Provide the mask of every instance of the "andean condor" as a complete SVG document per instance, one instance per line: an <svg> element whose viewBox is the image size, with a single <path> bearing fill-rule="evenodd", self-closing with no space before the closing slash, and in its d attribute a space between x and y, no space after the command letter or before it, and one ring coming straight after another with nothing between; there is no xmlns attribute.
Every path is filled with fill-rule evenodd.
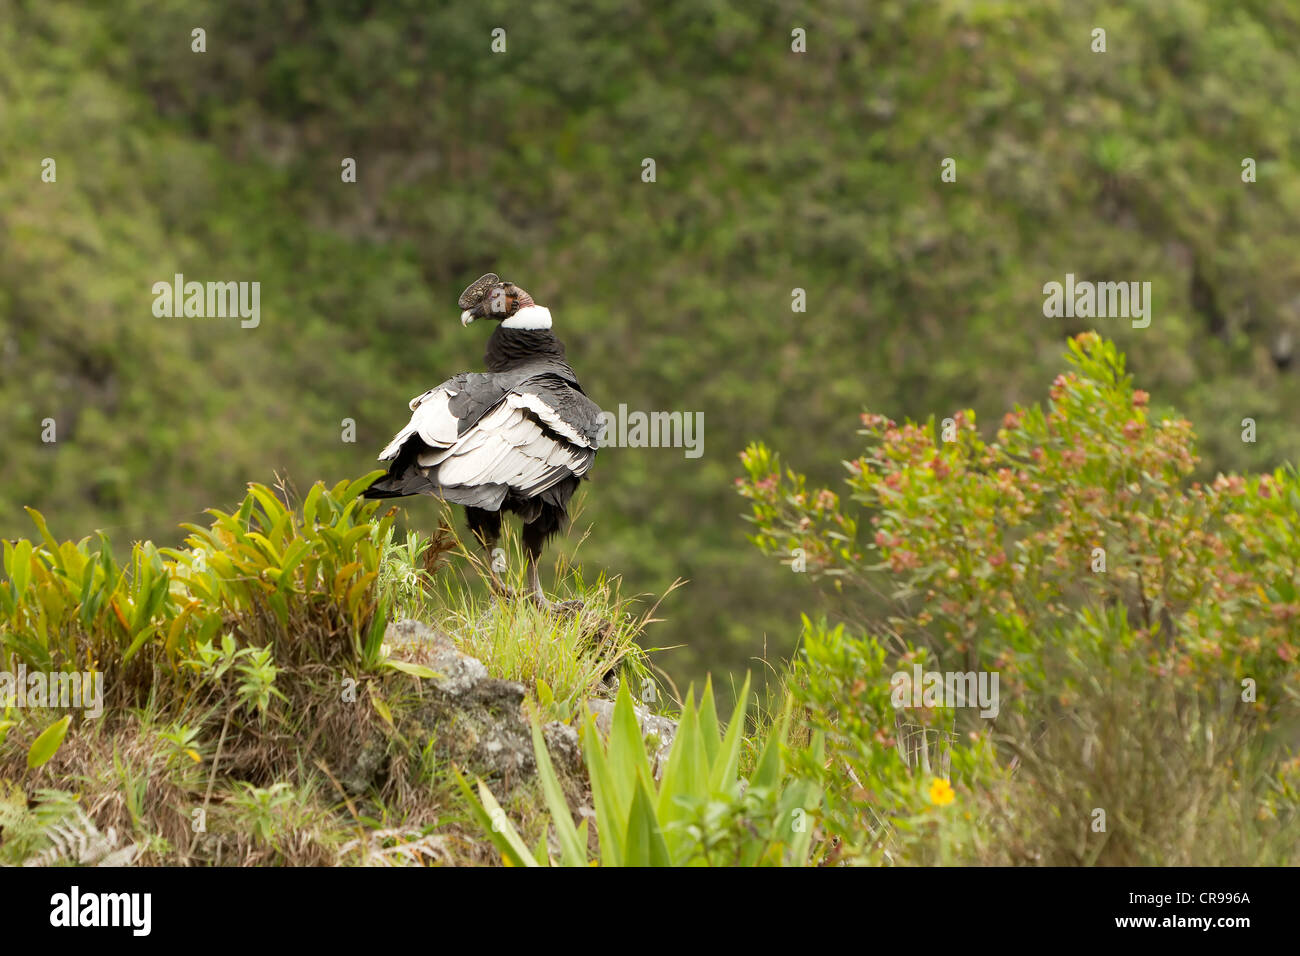
<svg viewBox="0 0 1300 956"><path fill-rule="evenodd" d="M369 499L425 494L466 506L468 525L490 556L500 534L502 511L515 512L523 521L522 541L527 554L530 597L541 607L550 607L539 584L538 560L545 542L565 526L569 499L594 462L601 425L601 409L586 396L565 357L565 348L551 330L551 314L522 289L489 273L467 287L458 300L464 327L478 318L491 318L499 323L489 339L485 356L488 373L461 373L410 401L411 419L381 453L378 460L391 462L388 471L363 493ZM491 569L492 584L499 593L508 593Z"/></svg>

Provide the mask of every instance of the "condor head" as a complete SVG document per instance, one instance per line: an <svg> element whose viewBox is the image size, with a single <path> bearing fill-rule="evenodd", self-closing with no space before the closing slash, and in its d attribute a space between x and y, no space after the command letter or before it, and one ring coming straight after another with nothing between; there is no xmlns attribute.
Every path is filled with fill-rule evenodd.
<svg viewBox="0 0 1300 956"><path fill-rule="evenodd" d="M500 280L496 274L489 273L481 277L468 287L459 297L458 305L462 310L461 317L462 325L467 326L478 318L488 318L500 321L503 327L530 329L551 327L549 310L535 304L530 294L512 282Z"/></svg>

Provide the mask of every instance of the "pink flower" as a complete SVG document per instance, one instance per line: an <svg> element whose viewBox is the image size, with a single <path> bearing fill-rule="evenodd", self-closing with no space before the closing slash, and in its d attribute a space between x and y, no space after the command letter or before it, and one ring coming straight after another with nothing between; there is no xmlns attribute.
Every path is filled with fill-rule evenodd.
<svg viewBox="0 0 1300 956"><path fill-rule="evenodd" d="M895 573L919 567L920 563L919 557L913 552L903 549L897 549L891 556L890 560L891 568Z"/></svg>

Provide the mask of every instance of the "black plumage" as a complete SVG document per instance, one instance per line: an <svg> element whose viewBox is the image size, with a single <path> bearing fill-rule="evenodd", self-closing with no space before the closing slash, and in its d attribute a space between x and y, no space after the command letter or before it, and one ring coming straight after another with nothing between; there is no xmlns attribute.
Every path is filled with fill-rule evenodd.
<svg viewBox="0 0 1300 956"><path fill-rule="evenodd" d="M490 553L499 537L502 512L516 513L524 523L522 539L528 557L530 597L546 606L536 566L545 542L567 524L567 503L594 461L601 428L601 410L585 394L566 358L564 346L550 329L550 313L520 288L489 273L465 290L459 301L465 326L480 317L499 321L486 347L487 373L461 373L410 401L411 419L379 456L390 463L387 474L375 481L364 494L371 499L426 494L466 506L469 527ZM504 591L493 572L494 586Z"/></svg>

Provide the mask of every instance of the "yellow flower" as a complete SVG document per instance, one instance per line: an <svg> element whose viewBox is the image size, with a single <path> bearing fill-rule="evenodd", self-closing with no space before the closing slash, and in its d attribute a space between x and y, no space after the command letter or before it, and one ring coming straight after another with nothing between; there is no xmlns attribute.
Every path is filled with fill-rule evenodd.
<svg viewBox="0 0 1300 956"><path fill-rule="evenodd" d="M955 793L948 780L935 778L929 787L929 798L936 806L945 806L953 802L955 798Z"/></svg>

